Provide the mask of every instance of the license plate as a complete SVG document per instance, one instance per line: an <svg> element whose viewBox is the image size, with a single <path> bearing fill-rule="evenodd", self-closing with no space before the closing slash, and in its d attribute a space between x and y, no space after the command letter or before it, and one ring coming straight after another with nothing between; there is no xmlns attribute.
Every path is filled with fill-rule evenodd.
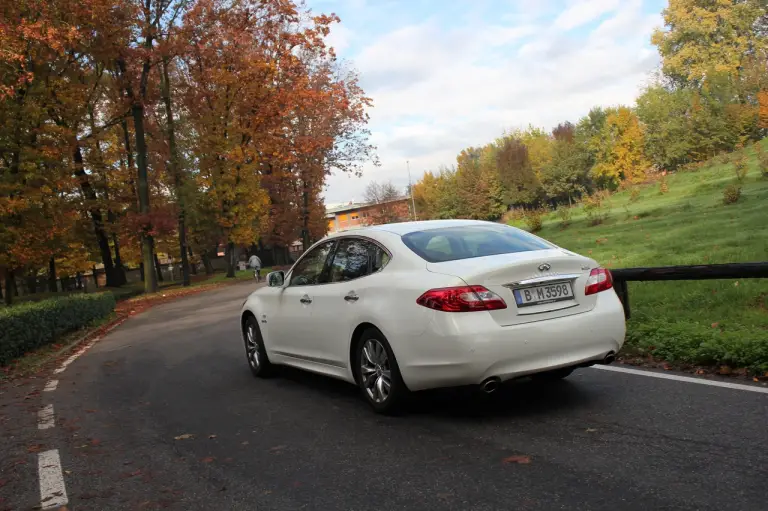
<svg viewBox="0 0 768 511"><path fill-rule="evenodd" d="M567 300L572 300L574 296L571 284L566 282L550 284L513 290L515 298L518 307L523 307L550 303Z"/></svg>

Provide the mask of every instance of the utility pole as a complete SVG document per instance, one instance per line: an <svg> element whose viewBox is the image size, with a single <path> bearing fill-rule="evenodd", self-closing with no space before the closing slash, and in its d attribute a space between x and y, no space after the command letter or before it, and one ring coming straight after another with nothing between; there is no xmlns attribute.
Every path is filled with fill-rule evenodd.
<svg viewBox="0 0 768 511"><path fill-rule="evenodd" d="M415 222L416 218L416 209L414 196L413 189L411 182L411 178L409 161L407 160L406 164L407 164L408 177L409 183L409 192L411 196L412 204L412 213L413 219Z"/></svg>

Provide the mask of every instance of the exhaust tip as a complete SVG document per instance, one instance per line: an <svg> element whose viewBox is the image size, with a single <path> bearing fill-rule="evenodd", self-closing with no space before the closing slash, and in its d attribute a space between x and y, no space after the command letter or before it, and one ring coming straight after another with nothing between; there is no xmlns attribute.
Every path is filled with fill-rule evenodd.
<svg viewBox="0 0 768 511"><path fill-rule="evenodd" d="M602 362L603 364L607 365L612 363L615 361L616 357L614 352L609 352L605 357Z"/></svg>
<svg viewBox="0 0 768 511"><path fill-rule="evenodd" d="M497 377L492 377L485 380L480 386L481 390L487 394L492 393L497 390L500 385L500 379Z"/></svg>

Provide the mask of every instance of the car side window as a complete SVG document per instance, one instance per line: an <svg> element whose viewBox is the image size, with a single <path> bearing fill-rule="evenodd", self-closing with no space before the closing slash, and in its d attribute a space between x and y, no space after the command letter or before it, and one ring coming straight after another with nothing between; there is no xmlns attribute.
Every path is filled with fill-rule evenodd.
<svg viewBox="0 0 768 511"><path fill-rule="evenodd" d="M321 284L326 282L323 278L323 272L326 260L333 246L334 241L329 241L311 250L308 254L299 261L293 270L289 286L300 286Z"/></svg>
<svg viewBox="0 0 768 511"><path fill-rule="evenodd" d="M372 243L372 257L371 272L374 273L379 271L385 267L388 263L390 259L390 255L383 249L379 246Z"/></svg>
<svg viewBox="0 0 768 511"><path fill-rule="evenodd" d="M348 238L340 241L332 262L330 268L330 282L342 282L356 279L369 274L371 270L372 243L365 240L354 238Z"/></svg>

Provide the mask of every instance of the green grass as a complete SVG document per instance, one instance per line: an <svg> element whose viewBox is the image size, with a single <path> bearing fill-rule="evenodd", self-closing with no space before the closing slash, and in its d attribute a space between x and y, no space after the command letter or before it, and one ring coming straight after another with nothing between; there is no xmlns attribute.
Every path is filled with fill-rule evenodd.
<svg viewBox="0 0 768 511"><path fill-rule="evenodd" d="M608 268L768 261L768 179L761 177L754 154L750 151L750 170L742 185L742 197L738 203L723 205L723 189L736 180L732 164L712 164L694 172L678 173L667 177L669 192L661 195L658 183L642 186L639 198L634 204L629 204L630 192L625 190L610 197L611 212L602 224L590 225L581 208L574 208L571 224L564 228L553 214L547 215L539 235L563 247L593 258ZM632 316L628 324L627 347L674 362L687 364L724 365L747 368L756 373L768 373L768 279L724 280L629 283Z"/></svg>

